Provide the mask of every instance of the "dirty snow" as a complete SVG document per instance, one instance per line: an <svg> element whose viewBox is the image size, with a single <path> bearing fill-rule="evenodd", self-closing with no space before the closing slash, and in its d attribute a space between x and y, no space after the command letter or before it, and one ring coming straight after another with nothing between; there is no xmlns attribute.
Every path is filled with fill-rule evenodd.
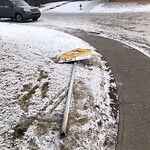
<svg viewBox="0 0 150 150"><path fill-rule="evenodd" d="M117 134L117 123L118 119L117 112L118 107L109 107L115 102L109 97L110 91L110 87L116 92L116 86L110 70L107 66L101 55L95 52L90 60L82 61L78 62L73 92L73 100L70 113L67 131L67 137L64 139L60 139L59 135L62 118L63 113L73 65L71 64L61 64L57 63L59 57L62 53L78 47L95 49L93 47L81 40L68 34L56 31L52 29L47 29L40 27L34 27L17 24L2 23L1 21L0 26L1 31L0 34L0 98L0 149L4 150L11 149L19 149L26 150L33 149L46 150L44 149L54 150L71 148L76 149L97 149L97 147L110 150L115 149L115 141ZM117 93L113 92L117 99Z"/></svg>

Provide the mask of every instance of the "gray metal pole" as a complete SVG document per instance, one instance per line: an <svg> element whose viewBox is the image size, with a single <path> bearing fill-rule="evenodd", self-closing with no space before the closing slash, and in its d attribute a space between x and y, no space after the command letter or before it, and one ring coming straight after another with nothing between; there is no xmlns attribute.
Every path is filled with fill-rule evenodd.
<svg viewBox="0 0 150 150"><path fill-rule="evenodd" d="M70 83L70 86L68 91L68 95L66 103L66 105L64 113L62 125L60 134L60 138L64 138L66 135L67 122L68 122L69 111L71 104L71 100L73 85L74 79L76 67L76 62L74 62L73 71L72 70L72 75Z"/></svg>

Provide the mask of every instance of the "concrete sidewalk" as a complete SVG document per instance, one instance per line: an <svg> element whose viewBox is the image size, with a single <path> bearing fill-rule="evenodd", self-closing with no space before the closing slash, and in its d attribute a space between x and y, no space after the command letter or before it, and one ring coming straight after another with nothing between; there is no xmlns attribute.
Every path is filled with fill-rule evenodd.
<svg viewBox="0 0 150 150"><path fill-rule="evenodd" d="M115 150L150 150L150 58L141 53L136 50L116 41L108 39L93 35L90 35L84 32L72 32L72 34L80 38L89 43L96 48L98 52L99 52L103 55L110 66L116 80L118 88L120 108L120 117L119 128L118 143Z"/></svg>

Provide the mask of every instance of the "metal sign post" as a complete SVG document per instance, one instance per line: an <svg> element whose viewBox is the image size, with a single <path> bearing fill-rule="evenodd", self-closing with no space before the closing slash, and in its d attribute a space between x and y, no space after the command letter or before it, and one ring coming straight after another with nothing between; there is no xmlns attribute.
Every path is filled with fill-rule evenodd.
<svg viewBox="0 0 150 150"><path fill-rule="evenodd" d="M60 61L60 63L65 62L74 62L74 64L71 78L70 83L69 89L68 91L68 95L66 103L66 105L64 113L62 125L60 133L60 138L62 138L66 137L66 132L68 120L70 105L71 107L71 100L73 85L75 76L76 66L77 65L76 61L78 60L82 60L86 59L91 58L92 54L92 50L86 49L77 48L77 49L67 52L61 55L59 63Z"/></svg>
<svg viewBox="0 0 150 150"><path fill-rule="evenodd" d="M68 95L66 103L66 105L64 113L62 125L60 135L61 138L64 138L66 135L66 129L68 120L70 105L71 107L71 99L72 93L73 85L75 74L76 66L76 62L74 62L73 71L72 70L72 75L70 83L70 86L68 91Z"/></svg>

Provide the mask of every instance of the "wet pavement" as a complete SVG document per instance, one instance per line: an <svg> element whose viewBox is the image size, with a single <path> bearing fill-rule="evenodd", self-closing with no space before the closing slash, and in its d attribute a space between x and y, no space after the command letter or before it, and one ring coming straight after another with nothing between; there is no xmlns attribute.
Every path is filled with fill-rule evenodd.
<svg viewBox="0 0 150 150"><path fill-rule="evenodd" d="M118 142L115 150L149 150L150 148L150 118L150 79L149 81L150 73L150 61L149 57L148 57L134 49L123 44L119 42L97 36L83 32L77 32L75 31L71 33L89 43L96 48L96 50L102 54L108 63L115 77L117 83L118 89L120 108L120 120L119 127Z"/></svg>

